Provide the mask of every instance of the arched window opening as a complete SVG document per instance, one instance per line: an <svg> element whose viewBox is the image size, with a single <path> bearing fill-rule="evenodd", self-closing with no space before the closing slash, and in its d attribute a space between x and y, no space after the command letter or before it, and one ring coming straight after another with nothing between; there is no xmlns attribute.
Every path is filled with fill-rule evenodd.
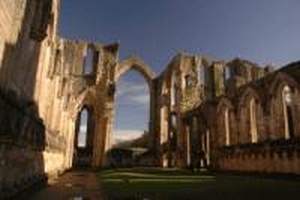
<svg viewBox="0 0 300 200"><path fill-rule="evenodd" d="M56 67L58 67L59 62L60 64L61 54L61 50L57 49L55 54L55 58L54 65Z"/></svg>
<svg viewBox="0 0 300 200"><path fill-rule="evenodd" d="M148 140L134 145L136 147L144 148L148 148L149 144L148 137L143 137L143 133L147 132L148 133L150 132L149 128L150 124L150 89L149 85L147 81L141 72L135 68L132 68L122 74L118 80L116 84L116 89L115 106L116 110L114 122L114 127L112 139L113 144L113 148L117 148L122 146L126 142L132 141L138 138L141 138L141 140Z"/></svg>
<svg viewBox="0 0 300 200"><path fill-rule="evenodd" d="M86 107L84 106L80 112L78 114L75 132L76 130L76 136L74 139L73 163L73 167L77 168L78 167L80 168L91 167L93 158L93 141L94 129L93 114L93 110L90 109L90 107Z"/></svg>
<svg viewBox="0 0 300 200"><path fill-rule="evenodd" d="M230 70L228 66L225 66L224 75L224 80L226 81L230 79Z"/></svg>
<svg viewBox="0 0 300 200"><path fill-rule="evenodd" d="M77 147L84 148L87 146L87 142L88 126L88 110L85 108L81 111L80 116L80 122L78 135L77 140Z"/></svg>
<svg viewBox="0 0 300 200"><path fill-rule="evenodd" d="M191 75L189 74L185 76L185 86L188 90L189 89L193 86L193 80Z"/></svg>
<svg viewBox="0 0 300 200"><path fill-rule="evenodd" d="M294 126L293 122L292 105L292 95L291 90L289 86L285 86L283 89L282 93L283 103L284 122L285 126L285 138L288 139L292 138L294 135Z"/></svg>
<svg viewBox="0 0 300 200"><path fill-rule="evenodd" d="M176 77L174 73L173 74L171 78L171 106L175 105L176 103L176 91L177 93L176 89L177 85L176 87Z"/></svg>
<svg viewBox="0 0 300 200"><path fill-rule="evenodd" d="M175 113L172 113L171 116L171 123L170 136L169 138L171 146L171 151L175 151L176 150L177 142L177 130L178 126L177 117Z"/></svg>
<svg viewBox="0 0 300 200"><path fill-rule="evenodd" d="M94 71L94 66L95 54L93 49L89 47L86 50L86 55L85 53L84 61L83 74L87 75L93 73Z"/></svg>
<svg viewBox="0 0 300 200"><path fill-rule="evenodd" d="M230 134L229 119L229 109L227 108L225 108L224 113L224 126L225 130L224 128L225 132L225 145L228 146L230 145Z"/></svg>
<svg viewBox="0 0 300 200"><path fill-rule="evenodd" d="M250 126L251 142L253 143L257 143L258 141L257 124L256 109L256 105L255 100L253 97L250 101Z"/></svg>
<svg viewBox="0 0 300 200"><path fill-rule="evenodd" d="M199 66L198 71L198 81L200 86L204 86L205 84L205 70L204 66L200 65L202 66Z"/></svg>
<svg viewBox="0 0 300 200"><path fill-rule="evenodd" d="M176 130L178 127L177 117L176 114L171 114L171 122L172 128Z"/></svg>

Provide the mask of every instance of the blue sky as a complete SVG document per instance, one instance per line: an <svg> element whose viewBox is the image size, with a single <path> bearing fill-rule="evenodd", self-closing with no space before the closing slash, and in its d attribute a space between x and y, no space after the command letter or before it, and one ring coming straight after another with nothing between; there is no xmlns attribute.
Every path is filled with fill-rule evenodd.
<svg viewBox="0 0 300 200"><path fill-rule="evenodd" d="M148 130L149 112L149 89L147 84L142 76L138 72L134 71L130 71L123 75L118 83L116 93L116 101L115 124L115 138L119 140L129 139L134 138L142 134L144 130Z"/></svg>
<svg viewBox="0 0 300 200"><path fill-rule="evenodd" d="M161 72L176 53L181 51L206 55L212 58L230 60L239 57L253 61L263 66L270 63L281 66L292 61L300 60L300 0L294 0L125 0L62 0L60 28L60 35L67 38L76 39L81 39L103 43L111 43L117 41L121 43L120 60L135 53L144 60L157 73ZM143 94L136 92L130 95L126 94L118 95L117 102L122 102L117 105L117 113L116 130L137 130L147 126L148 120L148 112L145 98L144 105L136 104L136 99L143 98L138 96ZM122 78L120 85L127 84L128 88L135 84L140 85L145 84L144 80L134 73L128 73ZM127 98L135 94L137 98ZM124 91L121 85L119 89Z"/></svg>

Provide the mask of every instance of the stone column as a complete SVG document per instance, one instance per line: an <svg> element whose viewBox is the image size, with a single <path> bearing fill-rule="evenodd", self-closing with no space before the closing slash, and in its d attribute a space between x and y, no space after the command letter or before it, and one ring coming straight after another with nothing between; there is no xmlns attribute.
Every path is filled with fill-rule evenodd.
<svg viewBox="0 0 300 200"><path fill-rule="evenodd" d="M97 168L101 166L103 162L103 156L104 146L106 134L106 120L102 120L104 119L99 116L99 111L95 109L94 116L95 123L94 134L93 152L92 165L93 168Z"/></svg>
<svg viewBox="0 0 300 200"><path fill-rule="evenodd" d="M156 139L154 138L158 135L155 132L155 123L154 125L156 110L157 109L159 108L156 108L156 104L155 99L156 96L153 83L151 81L151 84L149 84L150 103L149 114L149 133L151 137L150 140L150 147L153 148L155 147Z"/></svg>

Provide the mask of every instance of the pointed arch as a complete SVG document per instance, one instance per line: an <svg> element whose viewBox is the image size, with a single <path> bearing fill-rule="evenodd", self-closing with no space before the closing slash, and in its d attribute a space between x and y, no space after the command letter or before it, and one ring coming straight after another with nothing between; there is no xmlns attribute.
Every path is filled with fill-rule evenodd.
<svg viewBox="0 0 300 200"><path fill-rule="evenodd" d="M271 120L276 123L273 125L275 126L269 125L271 132L273 138L278 138L291 139L297 131L298 127L297 123L294 121L297 117L298 113L296 103L297 105L296 99L299 99L299 83L290 75L283 72L278 72L274 78L268 92L271 98L267 99L267 107L269 111ZM295 102L288 104L285 100L285 94L288 87L289 94L292 101Z"/></svg>
<svg viewBox="0 0 300 200"><path fill-rule="evenodd" d="M223 107L227 107L231 109L235 108L234 107L231 100L229 98L222 96L220 100L218 101L217 108L217 113L219 113Z"/></svg>
<svg viewBox="0 0 300 200"><path fill-rule="evenodd" d="M95 129L94 117L93 110L94 110L92 106L87 105L83 105L81 109L77 114L77 118L75 126L74 148L73 155L73 167L90 167L92 166L93 154L94 145Z"/></svg>
<svg viewBox="0 0 300 200"><path fill-rule="evenodd" d="M81 148L85 148L87 144L87 135L88 131L87 129L88 125L87 124L88 120L88 116L89 114L87 108L83 108L78 115L77 131L76 131L77 136L75 142L75 146Z"/></svg>
<svg viewBox="0 0 300 200"><path fill-rule="evenodd" d="M93 130L93 109L91 106L85 105L84 105L78 113L77 115L76 134L76 144L74 144L78 147L83 147L92 146L92 142L93 142L91 138ZM79 132L84 132L83 134L83 138L85 138L85 141L80 141L79 140L79 136L81 133ZM82 125L87 126L83 128L86 130L80 130L82 127L79 127ZM80 146L79 143L81 142L82 142Z"/></svg>
<svg viewBox="0 0 300 200"><path fill-rule="evenodd" d="M299 85L295 79L289 75L283 72L280 72L276 73L271 82L268 88L266 88L267 90L267 95L264 100L265 100L265 113L268 115L270 115L274 101L276 101L276 97L281 97L282 92L284 87L287 85L291 88L292 93L296 92L296 90L300 91Z"/></svg>
<svg viewBox="0 0 300 200"><path fill-rule="evenodd" d="M284 86L287 85L293 90L297 87L299 87L299 85L295 79L289 75L283 72L278 72L275 76L268 91L269 94L277 96L276 95L282 92Z"/></svg>
<svg viewBox="0 0 300 200"><path fill-rule="evenodd" d="M233 127L232 127L234 123L234 113L233 111L234 107L231 101L231 100L226 97L222 97L219 101L218 105L217 106L217 114L218 122L217 120L218 126L219 134L220 132L219 139L219 143L222 145L228 146L232 144L236 140L235 137L237 137L233 135Z"/></svg>
<svg viewBox="0 0 300 200"><path fill-rule="evenodd" d="M252 87L248 86L243 92L240 98L238 106L238 111L239 123L238 123L241 142L244 143L257 143L260 139L261 141L263 137L261 137L259 133L261 130L262 126L258 127L258 122L263 120L263 112L261 104L262 104L262 99L258 92Z"/></svg>
<svg viewBox="0 0 300 200"><path fill-rule="evenodd" d="M74 120L77 116L77 113L81 111L84 106L92 107L92 104L93 106L95 101L96 103L94 92L93 94L92 89L88 89L87 91L86 89L77 95L77 96L74 103L73 104L72 108L72 113L71 115Z"/></svg>
<svg viewBox="0 0 300 200"><path fill-rule="evenodd" d="M146 64L143 60L136 56L130 56L130 57L120 62L117 67L114 76L114 84L119 81L121 76L125 73L131 71L129 70L133 70L141 74L141 75L145 80L148 85L149 91L150 102L149 103L149 121L148 125L149 133L153 138L155 133L154 130L156 129L155 124L155 109L153 109L157 106L156 95L155 90L153 82L156 76L156 75L152 70L150 66ZM149 139L153 141L154 141L154 138Z"/></svg>
<svg viewBox="0 0 300 200"><path fill-rule="evenodd" d="M261 102L261 98L262 99L258 92L252 87L250 86L248 86L242 93L239 99L238 106L238 111L240 111L242 107L246 106L246 104L248 104L251 96L253 98L257 101Z"/></svg>
<svg viewBox="0 0 300 200"><path fill-rule="evenodd" d="M115 80L117 81L123 73L125 73L130 70L132 69L135 70L141 74L145 79L149 85L150 86L152 85L152 81L155 77L156 76L155 74L147 64L141 59L135 56L132 56L122 61L119 65L117 69Z"/></svg>
<svg viewBox="0 0 300 200"><path fill-rule="evenodd" d="M149 121L150 119L149 126L149 131L151 134L153 129L154 131L154 126L153 124L155 115L154 111L155 103L155 92L153 86L153 81L156 75L155 74L147 64L141 59L135 56L132 56L124 60L118 65L117 70L115 76L115 82L116 82L120 79L121 75L131 70L135 70L143 76L147 83L149 88L150 104Z"/></svg>

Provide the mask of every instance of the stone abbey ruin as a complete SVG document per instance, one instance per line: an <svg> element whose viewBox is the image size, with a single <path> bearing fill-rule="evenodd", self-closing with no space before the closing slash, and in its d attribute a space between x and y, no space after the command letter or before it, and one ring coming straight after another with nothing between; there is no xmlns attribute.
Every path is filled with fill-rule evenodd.
<svg viewBox="0 0 300 200"><path fill-rule="evenodd" d="M142 159L146 166L183 168L196 165L218 171L258 172L300 175L300 62L291 63L276 70L271 66L261 67L251 62L237 58L231 61L217 61L198 55L191 55L183 53L176 55L161 74L156 75L147 64L137 57L133 56L125 60L118 60L119 44L104 44L81 41L72 41L62 38L57 34L60 6L60 0L0 0L0 118L1 122L0 133L0 193L6 197L47 178L60 174L76 165L79 158L84 157L92 169L110 166L106 156L112 145L113 123L114 119L116 83L123 74L132 69L140 73L145 79L149 87L150 96L149 129L150 138L149 143L151 147ZM80 112L85 108L88 112L88 131L85 148L77 147ZM87 67L93 70L86 71Z"/></svg>

